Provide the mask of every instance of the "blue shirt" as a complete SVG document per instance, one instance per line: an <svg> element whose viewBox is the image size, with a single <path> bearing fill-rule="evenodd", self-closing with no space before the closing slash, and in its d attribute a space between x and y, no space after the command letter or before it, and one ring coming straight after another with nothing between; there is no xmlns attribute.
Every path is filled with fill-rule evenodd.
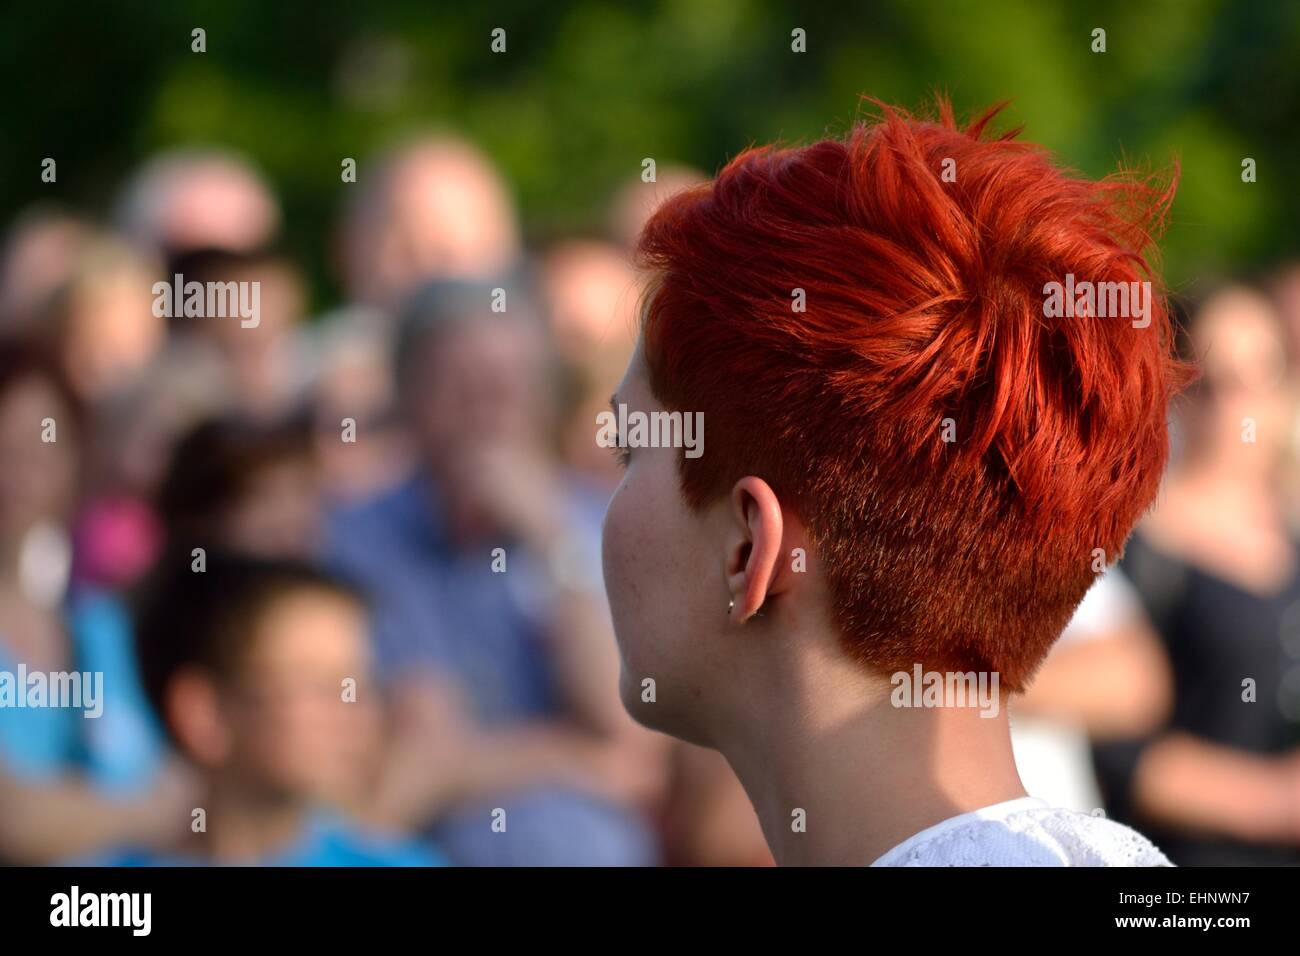
<svg viewBox="0 0 1300 956"><path fill-rule="evenodd" d="M102 713L97 717L86 717L80 709L52 707L0 707L0 765L7 772L27 782L37 783L70 772L82 773L96 788L109 793L129 793L149 783L163 762L166 747L163 732L145 696L138 675L128 614L122 604L107 592L88 590L75 593L65 605L64 618L71 645L71 670L102 674ZM0 670L16 674L19 661L0 638Z"/></svg>
<svg viewBox="0 0 1300 956"><path fill-rule="evenodd" d="M273 867L423 867L448 865L448 859L437 851L413 840L367 832L353 826L332 814L322 812L313 815L306 824L300 837L290 846L250 865ZM204 859L192 855L174 854L170 855L138 850L126 850L88 861L85 865L129 867L210 865Z"/></svg>
<svg viewBox="0 0 1300 956"><path fill-rule="evenodd" d="M373 631L381 674L398 674L426 667L453 674L464 686L481 721L496 723L554 714L557 703L552 691L552 676L541 640L540 612L527 602L526 559L506 542L508 574L491 571L491 547L473 554L457 553L446 541L431 486L414 477L385 495L334 514L327 526L327 561L340 573L361 585L372 599Z"/></svg>
<svg viewBox="0 0 1300 956"><path fill-rule="evenodd" d="M381 672L391 675L428 668L453 676L468 693L480 722L497 726L561 717L561 704L544 644L545 592L531 557L504 540L469 554L458 550L448 541L434 486L419 474L374 499L336 512L327 526L327 563L365 589L372 599L373 626ZM438 822L430 832L456 862L471 865L647 865L657 862L656 840L646 822L634 813L584 794L556 788L541 788L498 798ZM566 520L577 538L588 543L583 565L595 588L599 588L599 527L604 501L574 493ZM505 547L508 573L493 573L491 547ZM507 811L505 833L492 831L492 812L497 806Z"/></svg>

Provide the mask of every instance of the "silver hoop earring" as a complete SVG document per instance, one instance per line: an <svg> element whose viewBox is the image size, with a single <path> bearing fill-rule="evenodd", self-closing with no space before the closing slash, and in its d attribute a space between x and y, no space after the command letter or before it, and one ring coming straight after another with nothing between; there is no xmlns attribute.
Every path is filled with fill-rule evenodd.
<svg viewBox="0 0 1300 956"><path fill-rule="evenodd" d="M729 605L727 611L728 616L733 612L735 604L734 597L729 601Z"/></svg>

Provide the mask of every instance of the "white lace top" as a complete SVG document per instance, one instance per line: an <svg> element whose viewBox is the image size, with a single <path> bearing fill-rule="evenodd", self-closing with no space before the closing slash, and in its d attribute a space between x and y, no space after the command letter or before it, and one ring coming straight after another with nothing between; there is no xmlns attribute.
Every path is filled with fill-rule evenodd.
<svg viewBox="0 0 1300 956"><path fill-rule="evenodd" d="M913 835L877 859L872 866L1173 866L1151 842L1132 829L1105 818L1053 807L1039 798L1023 797L955 816Z"/></svg>

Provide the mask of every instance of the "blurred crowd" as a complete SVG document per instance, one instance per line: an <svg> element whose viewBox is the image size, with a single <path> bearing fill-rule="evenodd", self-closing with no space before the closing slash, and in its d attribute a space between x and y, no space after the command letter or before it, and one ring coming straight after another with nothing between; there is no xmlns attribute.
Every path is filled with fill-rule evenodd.
<svg viewBox="0 0 1300 956"><path fill-rule="evenodd" d="M341 184L336 234L327 242L341 301L314 315L305 274L281 242L282 211L270 186L245 158L213 150L181 150L153 158L122 185L109 215L95 219L69 208L33 207L9 224L0 260L0 670L103 673L103 716L56 708L0 708L0 862L552 865L770 864L749 800L720 756L639 729L617 700L617 658L600 576L599 523L618 472L594 429L632 349L640 288L628 254L643 221L663 195L702 177L689 169L660 169L657 182L632 181L613 198L604 230L529 249L503 178L474 145L442 134L412 139L362 166L357 183ZM1300 862L1300 422L1295 357L1300 354L1300 265L1260 283L1228 283L1185 305L1185 350L1203 363L1205 377L1174 409L1174 455L1164 491L1121 562L1099 579L1029 693L1012 708L1018 760L1030 793L1137 825L1179 864ZM155 283L258 283L260 316L158 314Z"/></svg>

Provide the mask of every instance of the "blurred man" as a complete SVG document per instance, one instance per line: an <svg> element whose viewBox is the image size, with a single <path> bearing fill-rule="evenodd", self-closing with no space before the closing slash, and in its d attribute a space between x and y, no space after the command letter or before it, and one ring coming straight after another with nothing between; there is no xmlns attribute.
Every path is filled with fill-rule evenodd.
<svg viewBox="0 0 1300 956"><path fill-rule="evenodd" d="M343 219L340 249L344 284L351 301L395 313L422 281L440 278L473 278L502 274L514 265L520 253L519 229L506 187L486 157L468 143L451 137L433 137L409 143L360 173L356 193Z"/></svg>
<svg viewBox="0 0 1300 956"><path fill-rule="evenodd" d="M378 490L406 466L407 449L395 420L389 369L394 320L414 290L427 281L500 275L515 268L521 254L519 228L509 191L488 159L469 143L445 134L410 140L360 170L358 183L350 188L339 226L336 263L348 302L311 325L316 375L310 387L319 431L318 446L330 495L342 500L354 500ZM367 441L342 446L337 440L341 421L353 420L367 434Z"/></svg>
<svg viewBox="0 0 1300 956"><path fill-rule="evenodd" d="M231 152L206 149L180 149L158 155L140 169L127 187L119 203L118 218L121 229L133 241L165 258L204 248L216 248L244 253L264 246L274 238L280 226L280 208L266 183L245 159Z"/></svg>
<svg viewBox="0 0 1300 956"><path fill-rule="evenodd" d="M708 181L708 177L699 170L686 166L670 165L658 168L655 182L646 182L639 178L629 181L619 190L612 203L610 221L610 230L615 239L630 251L635 247L645 225L659 206L673 194Z"/></svg>
<svg viewBox="0 0 1300 956"><path fill-rule="evenodd" d="M605 409L632 351L636 326L635 310L640 292L636 274L625 251L612 244L595 240L574 240L553 246L543 258L540 273L540 292L554 343L563 363L567 381L560 439L561 453L570 467L607 491L617 483L618 473L613 457L591 440L591 428L597 413Z"/></svg>
<svg viewBox="0 0 1300 956"><path fill-rule="evenodd" d="M492 312L493 285L464 282L435 284L418 298L403 320L396 355L398 388L418 452L418 470L394 490L336 516L331 560L373 594L381 659L388 675L432 674L455 689L436 693L441 716L431 722L423 761L446 780L435 805L410 804L408 813L439 818L434 834L456 860L474 864L647 864L658 859L641 807L658 796L662 781L661 745L632 725L613 692L617 664L600 586L597 544L602 499L577 495L547 453L553 403L541 328L516 296L504 313Z"/></svg>

